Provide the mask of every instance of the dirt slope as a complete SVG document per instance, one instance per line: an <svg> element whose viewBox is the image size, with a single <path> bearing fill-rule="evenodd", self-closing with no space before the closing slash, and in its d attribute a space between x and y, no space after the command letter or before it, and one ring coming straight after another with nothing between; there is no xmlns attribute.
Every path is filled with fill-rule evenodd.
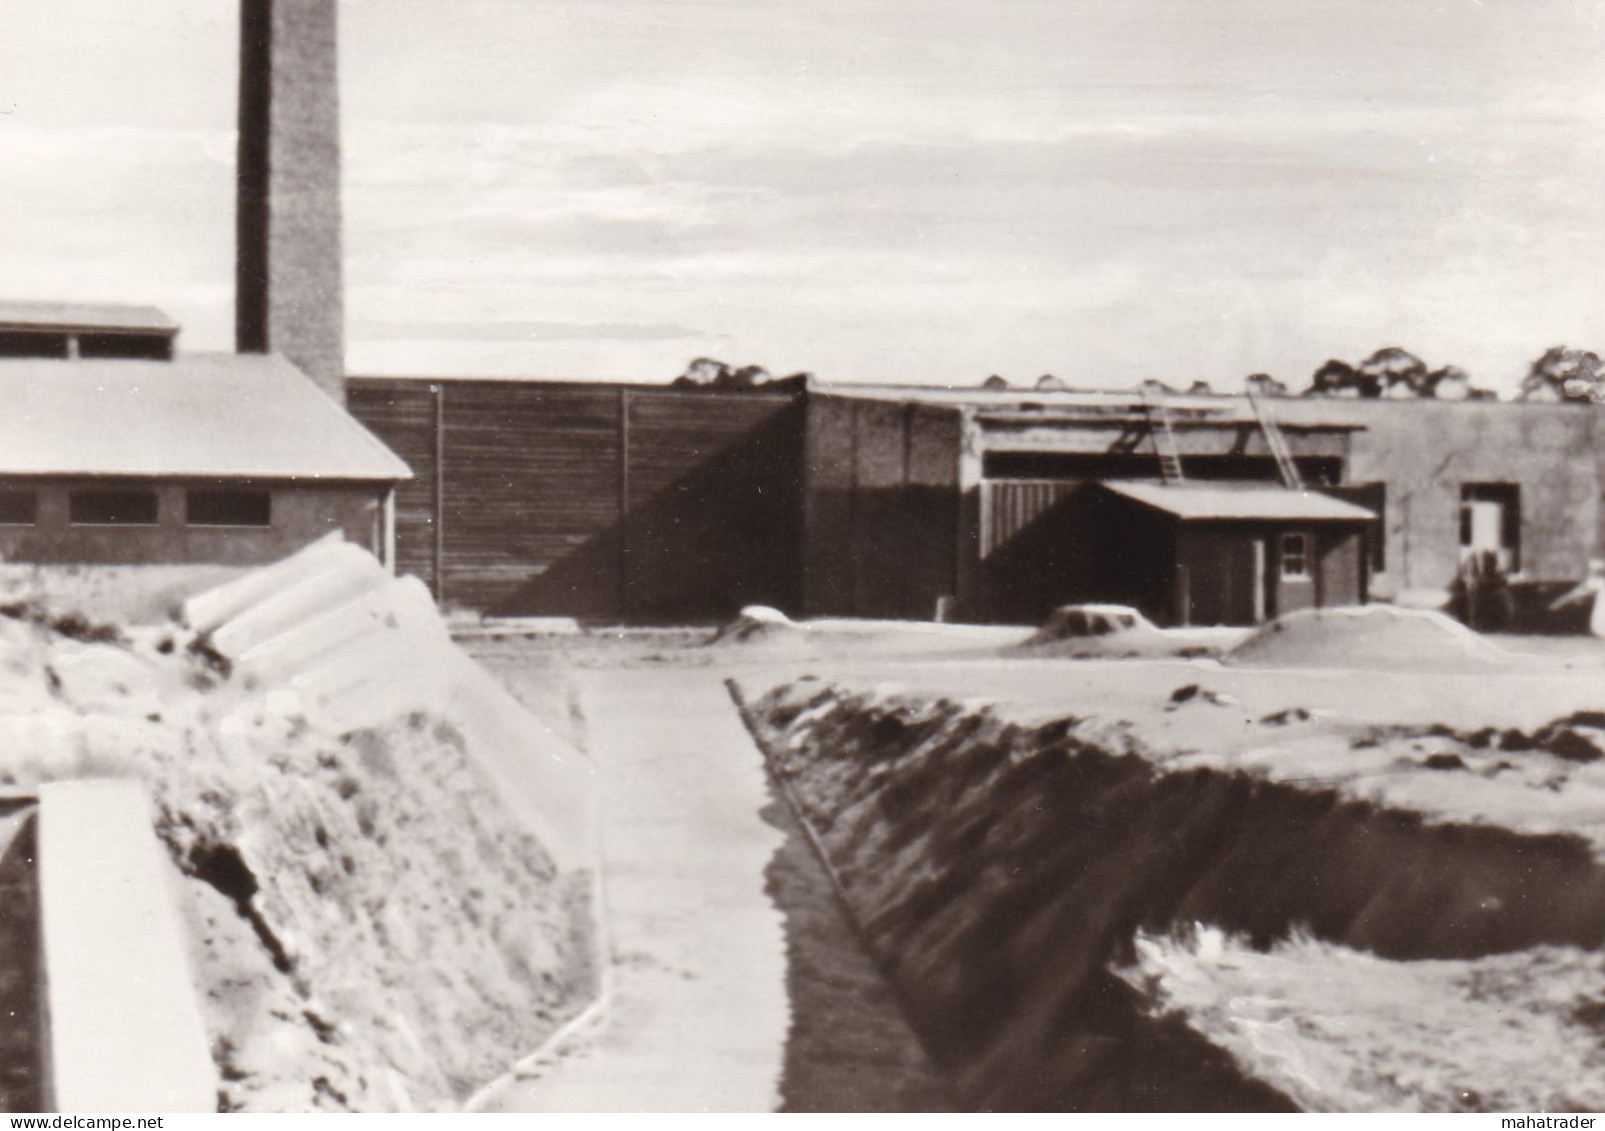
<svg viewBox="0 0 1605 1131"><path fill-rule="evenodd" d="M1389 1105L1386 1060L1356 1048L1357 1075L1341 1088L1310 1089L1269 1067L1251 1039L1228 1040L1220 1020L1137 969L1139 937L1168 940L1206 924L1257 953L1304 935L1406 967L1421 959L1468 959L1545 947L1576 954L1605 942L1605 873L1589 839L1433 819L1337 788L1332 775L1275 780L1261 765L1153 749L1129 720L1069 717L1026 725L985 706L889 692L859 692L807 679L751 699L747 716L835 860L861 923L893 970L928 1048L975 1106L1015 1110L1236 1110ZM1552 1073L1531 1072L1498 1058L1499 1042L1483 1042L1449 1074L1423 1066L1434 1087L1421 1094L1475 1108L1494 1096L1509 1107L1554 1107L1576 1098L1559 1058ZM1411 734L1392 753L1416 779L1449 779L1408 750ZM1177 703L1154 702L1152 712L1211 709L1197 685ZM1426 979L1418 1001L1429 1013L1445 988ZM1548 751L1530 750L1506 760L1560 765ZM1570 1020L1569 1038L1594 1042L1589 1024ZM1576 996L1563 1016L1589 1017L1586 998ZM1288 725L1280 718L1262 724L1269 735ZM1538 792L1514 781L1512 794Z"/></svg>
<svg viewBox="0 0 1605 1131"><path fill-rule="evenodd" d="M448 713L405 715L344 735L319 729L268 688L245 688L197 651L174 624L122 631L24 603L0 610L0 736L9 752L0 779L12 787L78 777L131 777L143 781L155 800L160 835L177 867L179 906L192 927L194 969L221 1079L220 1106L233 1111L448 1109L534 1046L589 992L581 880L557 874L543 845L510 815L491 782L464 748L460 723Z"/></svg>

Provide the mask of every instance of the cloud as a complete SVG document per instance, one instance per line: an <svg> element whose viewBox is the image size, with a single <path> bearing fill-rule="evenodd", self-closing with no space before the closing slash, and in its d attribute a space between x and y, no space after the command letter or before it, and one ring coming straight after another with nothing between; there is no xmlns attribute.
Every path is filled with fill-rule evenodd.
<svg viewBox="0 0 1605 1131"><path fill-rule="evenodd" d="M352 337L366 341L413 341L431 339L488 342L549 342L598 340L613 341L674 341L705 336L703 332L673 324L631 323L577 323L534 321L420 321L413 322L358 321L352 327Z"/></svg>

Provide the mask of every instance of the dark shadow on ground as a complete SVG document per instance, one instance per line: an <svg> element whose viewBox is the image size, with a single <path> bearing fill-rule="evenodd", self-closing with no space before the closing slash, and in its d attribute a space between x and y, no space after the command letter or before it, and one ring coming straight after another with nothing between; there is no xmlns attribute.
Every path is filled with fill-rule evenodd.
<svg viewBox="0 0 1605 1131"><path fill-rule="evenodd" d="M958 1112L903 1016L880 971L862 947L820 863L786 804L773 799L760 815L786 837L766 870L766 891L785 916L788 963L787 988L793 1010L785 1054L781 1111L791 1112Z"/></svg>
<svg viewBox="0 0 1605 1131"><path fill-rule="evenodd" d="M0 1112L44 1112L44 1057L46 1037L42 1007L43 991L40 974L39 899L36 859L37 818L29 811L0 858L0 1020ZM20 806L33 807L14 798L0 800L0 817L13 819Z"/></svg>

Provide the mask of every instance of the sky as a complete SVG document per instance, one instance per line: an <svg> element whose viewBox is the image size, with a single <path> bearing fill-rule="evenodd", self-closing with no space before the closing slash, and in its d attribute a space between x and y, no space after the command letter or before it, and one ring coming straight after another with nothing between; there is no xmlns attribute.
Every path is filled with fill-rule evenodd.
<svg viewBox="0 0 1605 1131"><path fill-rule="evenodd" d="M668 381L699 355L835 380L975 385L994 372L1024 385L1049 372L1078 387L1127 387L1146 377L1235 389L1249 372L1268 372L1300 388L1329 356L1356 362L1381 346L1398 345L1507 393L1548 346L1605 347L1605 0L676 0L340 0L348 361L350 372ZM231 349L236 5L226 0L0 0L0 297L150 302L180 319L184 349Z"/></svg>

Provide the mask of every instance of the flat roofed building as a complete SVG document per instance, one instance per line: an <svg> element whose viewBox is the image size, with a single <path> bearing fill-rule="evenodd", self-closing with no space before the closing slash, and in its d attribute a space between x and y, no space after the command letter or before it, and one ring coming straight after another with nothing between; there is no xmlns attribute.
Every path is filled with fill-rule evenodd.
<svg viewBox="0 0 1605 1131"><path fill-rule="evenodd" d="M123 304L94 304L0 300L0 358L24 358L66 360L85 358L152 360L171 360L179 325L155 307Z"/></svg>

